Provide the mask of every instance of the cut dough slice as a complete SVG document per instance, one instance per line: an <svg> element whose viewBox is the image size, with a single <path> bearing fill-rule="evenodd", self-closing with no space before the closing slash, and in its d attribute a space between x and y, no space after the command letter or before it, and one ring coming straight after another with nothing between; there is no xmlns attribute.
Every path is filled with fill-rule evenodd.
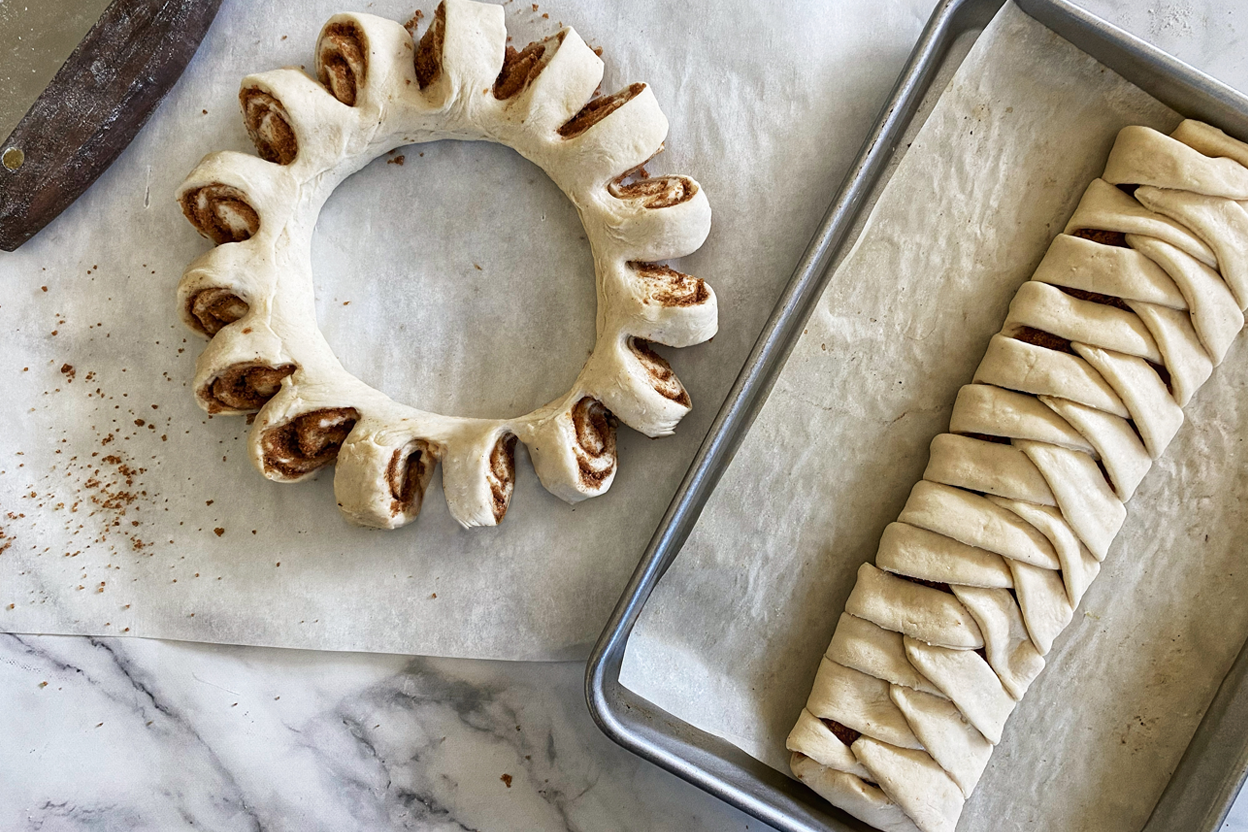
<svg viewBox="0 0 1248 832"><path fill-rule="evenodd" d="M881 789L892 801L899 805L923 832L954 832L964 801L961 791L945 771L925 752L899 748L864 737L855 742L853 749L860 760L873 774Z"/></svg>
<svg viewBox="0 0 1248 832"><path fill-rule="evenodd" d="M846 602L845 610L852 615L870 621L883 628L930 643L960 649L977 649L983 646L983 638L974 619L951 593L919 584L887 573L865 562L860 568L855 586Z"/></svg>
<svg viewBox="0 0 1248 832"><path fill-rule="evenodd" d="M1014 501L998 500L999 504L1014 512L1045 533L1059 553L1061 560L1061 574L1072 609L1077 607L1087 588L1099 572L1100 563L1079 539L1056 509Z"/></svg>
<svg viewBox="0 0 1248 832"><path fill-rule="evenodd" d="M991 339L988 349L975 374L974 381L1034 395L1060 396L1129 419L1129 413L1111 386L1082 359L1075 355L998 334Z"/></svg>
<svg viewBox="0 0 1248 832"><path fill-rule="evenodd" d="M1081 434L1033 396L985 384L964 385L959 391L950 422L949 433L999 437L1011 439L1031 439L1093 453L1094 449Z"/></svg>
<svg viewBox="0 0 1248 832"><path fill-rule="evenodd" d="M1048 539L1025 522L981 496L961 489L921 479L914 487L898 521L938 533L966 544L1041 567L1055 569L1059 567L1057 555Z"/></svg>
<svg viewBox="0 0 1248 832"><path fill-rule="evenodd" d="M1012 587L1012 577L1004 559L1000 555L964 544L939 534L902 523L892 523L884 531L876 557L876 566L889 572L930 582L984 587L1007 588Z"/></svg>
<svg viewBox="0 0 1248 832"><path fill-rule="evenodd" d="M890 682L940 696L939 691L914 668L906 657L902 634L881 628L872 622L842 613L825 656L831 661Z"/></svg>
<svg viewBox="0 0 1248 832"><path fill-rule="evenodd" d="M1143 443L1128 421L1120 417L1060 398L1040 397L1042 402L1052 408L1085 436L1095 448L1101 463L1105 468L1118 497L1124 502L1130 499L1141 481L1151 467L1152 461Z"/></svg>
<svg viewBox="0 0 1248 832"><path fill-rule="evenodd" d="M969 797L990 759L993 747L975 727L968 722L952 701L905 688L894 686L889 693L931 756L950 776L957 784L965 797Z"/></svg>
<svg viewBox="0 0 1248 832"><path fill-rule="evenodd" d="M1133 421L1150 455L1155 459L1162 454L1183 422L1183 412L1156 371L1141 359L1083 344L1076 343L1074 347L1081 357L1093 365L1114 388L1131 412Z"/></svg>
<svg viewBox="0 0 1248 832"><path fill-rule="evenodd" d="M937 647L911 639L906 639L905 644L907 655L913 664L951 700L968 720L993 745L999 744L1004 726L1016 703L1015 699L1008 693L988 663L975 652Z"/></svg>
<svg viewBox="0 0 1248 832"><path fill-rule="evenodd" d="M451 514L463 527L494 526L501 522L508 509L515 482L515 463L514 450L517 439L515 435L503 429L487 433L471 432L453 445L443 459L443 488Z"/></svg>
<svg viewBox="0 0 1248 832"><path fill-rule="evenodd" d="M1207 244L1182 225L1167 217L1150 210L1126 193L1102 179L1096 179L1089 186L1064 230L1068 235L1084 229L1152 236L1169 242L1211 267L1217 267L1217 257Z"/></svg>
<svg viewBox="0 0 1248 832"><path fill-rule="evenodd" d="M1182 223L1202 239L1216 255L1218 271L1236 297L1241 310L1248 307L1248 212L1238 203L1232 200L1192 193L1184 190L1161 189L1143 185L1135 192L1136 199L1148 208Z"/></svg>
<svg viewBox="0 0 1248 832"><path fill-rule="evenodd" d="M1019 440L1019 447L1036 466L1050 485L1062 514L1082 540L1099 560L1103 560L1113 540L1125 519L1126 510L1097 465L1088 455L1055 446Z"/></svg>
<svg viewBox="0 0 1248 832"><path fill-rule="evenodd" d="M1169 372L1172 395L1180 406L1186 406L1190 399L1211 374L1213 367L1212 360L1204 349L1187 313L1165 307L1142 303L1131 303L1132 308L1140 317L1153 334L1165 359L1165 368Z"/></svg>
<svg viewBox="0 0 1248 832"><path fill-rule="evenodd" d="M823 766L813 759L796 752L790 759L790 768L798 779L834 805L883 832L921 832L901 807L891 801L881 789L865 782L857 776Z"/></svg>
<svg viewBox="0 0 1248 832"><path fill-rule="evenodd" d="M1127 243L1164 269L1181 291L1189 308L1193 326L1215 366L1220 364L1234 339L1244 326L1244 316L1233 294L1217 272L1168 243L1153 238L1127 235Z"/></svg>
<svg viewBox="0 0 1248 832"><path fill-rule="evenodd" d="M862 777L870 777L869 773L861 765L850 749L825 723L804 707L798 721L786 740L786 748L791 751L799 752L810 757L822 765Z"/></svg>
<svg viewBox="0 0 1248 832"><path fill-rule="evenodd" d="M1017 448L1009 444L1004 444L949 434L939 434L932 442L929 463L923 477L927 480L977 492L1050 505L1057 504L1048 484L1032 462Z"/></svg>
<svg viewBox="0 0 1248 832"><path fill-rule="evenodd" d="M1043 658L1032 642L1020 609L1009 590L997 590L968 587L954 587L955 595L967 608L975 618L984 636L987 661L1009 694L1016 700L1020 700L1032 682L1044 668Z"/></svg>
<svg viewBox="0 0 1248 832"><path fill-rule="evenodd" d="M1238 200L1248 199L1248 168L1229 158L1211 158L1176 139L1145 126L1134 125L1123 128L1118 134L1101 178L1113 184L1146 185L1172 189L1178 188L1196 193Z"/></svg>
<svg viewBox="0 0 1248 832"><path fill-rule="evenodd" d="M1033 276L1033 281L1129 300L1135 300L1183 309L1187 306L1184 297L1165 271L1147 257L1130 248L1106 245L1090 240L1061 233L1053 241Z"/></svg>
<svg viewBox="0 0 1248 832"><path fill-rule="evenodd" d="M1206 123L1191 119L1186 119L1172 132L1171 136L1207 156L1215 158L1224 157L1231 159L1244 166L1248 166L1248 145L1230 136L1223 131Z"/></svg>
<svg viewBox="0 0 1248 832"><path fill-rule="evenodd" d="M806 707L815 718L832 720L861 734L883 740L897 746L913 749L922 749L921 744L913 734L904 717L890 698L888 682L834 663L825 658L821 662Z"/></svg>
<svg viewBox="0 0 1248 832"><path fill-rule="evenodd" d="M1013 560L1010 564L1015 576L1015 590L1028 632L1035 647L1042 656L1048 654L1054 641L1071 621L1074 609L1067 596L1062 578L1058 573L1033 567Z"/></svg>
<svg viewBox="0 0 1248 832"><path fill-rule="evenodd" d="M335 462L334 489L339 509L354 523L365 526L392 529L413 521L419 514L427 488L439 461L440 451L436 444L414 435L414 431L374 420L364 420L342 445Z"/></svg>
<svg viewBox="0 0 1248 832"><path fill-rule="evenodd" d="M1013 336L1023 326L1055 335L1068 341L1086 342L1158 363L1163 359L1148 329L1134 313L1102 303L1077 298L1055 287L1034 280L1023 283L1013 299L1002 333Z"/></svg>

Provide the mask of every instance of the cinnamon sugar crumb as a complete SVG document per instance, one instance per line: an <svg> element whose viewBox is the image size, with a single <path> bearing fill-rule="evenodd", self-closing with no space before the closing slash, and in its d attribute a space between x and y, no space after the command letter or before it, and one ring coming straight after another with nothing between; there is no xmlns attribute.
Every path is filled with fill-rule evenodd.
<svg viewBox="0 0 1248 832"><path fill-rule="evenodd" d="M218 527L213 529L214 534L219 537L223 536L225 532L225 529L221 527Z"/></svg>
<svg viewBox="0 0 1248 832"><path fill-rule="evenodd" d="M414 13L410 19L404 24L404 28L414 37L420 23L424 16L424 12L418 9Z"/></svg>
<svg viewBox="0 0 1248 832"><path fill-rule="evenodd" d="M401 154L387 160L387 164L393 164L399 166L403 166L405 163L405 155Z"/></svg>

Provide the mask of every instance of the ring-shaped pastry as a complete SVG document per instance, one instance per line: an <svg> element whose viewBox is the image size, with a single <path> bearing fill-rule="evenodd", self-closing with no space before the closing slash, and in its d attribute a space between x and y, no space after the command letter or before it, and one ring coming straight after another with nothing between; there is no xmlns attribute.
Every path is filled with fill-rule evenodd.
<svg viewBox="0 0 1248 832"><path fill-rule="evenodd" d="M603 61L570 27L518 51L508 46L502 6L462 0L445 0L418 41L402 24L366 14L336 14L321 31L316 50L316 80L292 67L249 76L242 81L240 99L246 126L261 158L231 151L206 155L180 187L177 197L190 223L217 245L189 265L178 287L178 309L186 326L211 340L198 361L193 387L198 403L211 414L257 413L248 443L253 464L270 480L293 483L336 461L334 488L339 509L354 524L394 529L415 519L436 464L441 463L449 512L465 527L497 524L506 512L513 489L515 442L526 444L542 486L570 503L606 492L616 471L615 419L650 437L669 435L690 408L690 398L668 363L649 344L684 347L711 339L717 328L717 298L705 282L661 263L696 251L709 233L711 210L700 185L688 176L648 177L642 166L662 150L668 124L650 88L638 82L612 95L592 98L603 76ZM597 333L594 349L568 393L526 415L503 420L443 416L400 404L351 375L336 358L316 324L310 245L319 211L337 184L375 158L401 146L444 139L491 141L509 146L541 168L578 208L594 256L597 293Z"/></svg>

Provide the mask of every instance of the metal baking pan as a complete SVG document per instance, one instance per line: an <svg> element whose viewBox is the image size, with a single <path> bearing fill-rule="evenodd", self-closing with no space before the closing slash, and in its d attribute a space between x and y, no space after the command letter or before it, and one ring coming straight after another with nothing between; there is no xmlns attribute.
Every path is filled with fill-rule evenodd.
<svg viewBox="0 0 1248 832"><path fill-rule="evenodd" d="M690 534L706 502L757 415L834 268L851 247L883 186L949 79L1005 0L943 0L936 8L879 117L746 362L593 651L587 668L586 693L591 715L606 734L621 745L784 832L859 832L870 828L829 805L803 785L758 762L727 741L693 727L620 685L619 674L630 634L648 598ZM1248 139L1248 98L1064 0L1015 0L1026 13L1181 114L1206 121L1238 137ZM1229 671L1143 832L1213 832L1220 826L1248 773L1248 652L1244 650Z"/></svg>

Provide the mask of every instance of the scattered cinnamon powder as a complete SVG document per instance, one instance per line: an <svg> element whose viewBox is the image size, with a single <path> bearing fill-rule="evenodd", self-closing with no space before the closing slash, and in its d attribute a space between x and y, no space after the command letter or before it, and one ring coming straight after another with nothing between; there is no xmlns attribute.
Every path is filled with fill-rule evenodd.
<svg viewBox="0 0 1248 832"><path fill-rule="evenodd" d="M404 23L404 27L413 38L414 38L420 23L424 16L424 12L418 9L414 13L408 21Z"/></svg>
<svg viewBox="0 0 1248 832"><path fill-rule="evenodd" d="M399 166L403 166L405 162L405 155L400 154L392 158L387 160L387 164L393 164Z"/></svg>

